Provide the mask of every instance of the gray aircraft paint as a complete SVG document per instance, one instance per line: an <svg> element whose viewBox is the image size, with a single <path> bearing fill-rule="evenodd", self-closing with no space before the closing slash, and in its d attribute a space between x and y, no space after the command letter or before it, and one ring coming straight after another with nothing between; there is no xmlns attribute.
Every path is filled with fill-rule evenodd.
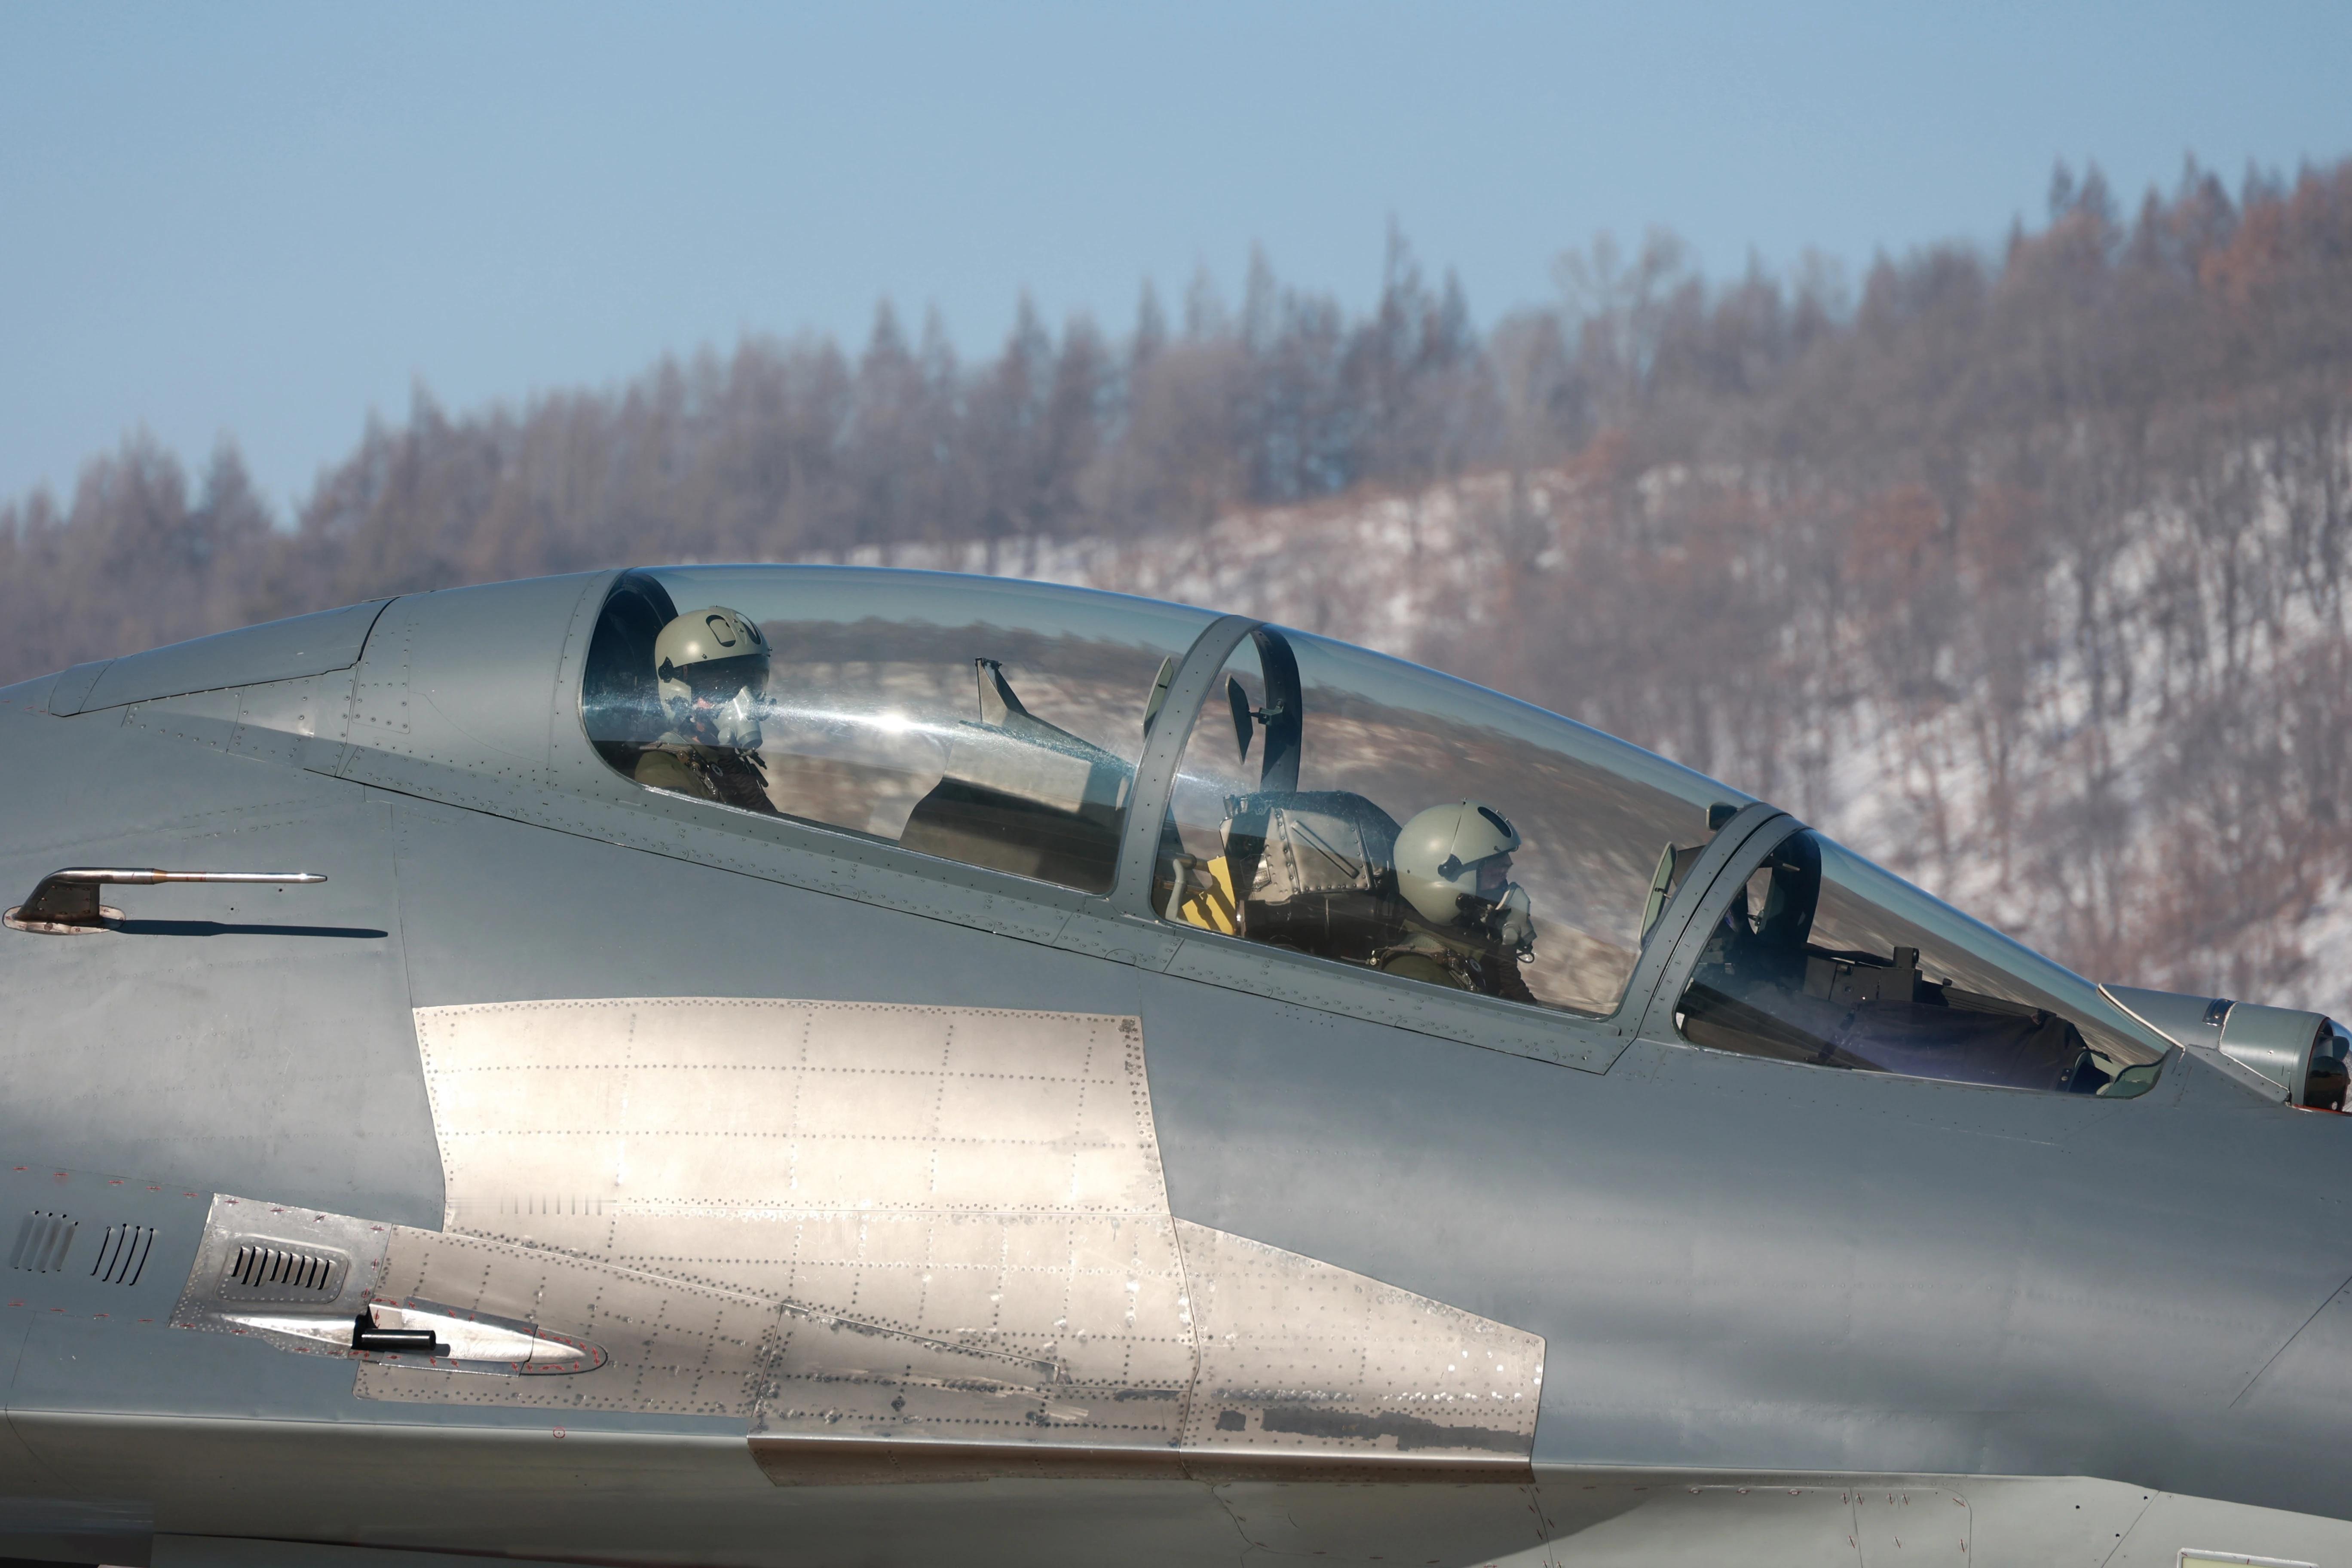
<svg viewBox="0 0 2352 1568"><path fill-rule="evenodd" d="M896 1489L774 1488L747 1457L742 1419L579 1411L559 1439L533 1411L358 1400L349 1364L115 1318L80 1294L0 1315L13 1357L0 1533L11 1552L160 1535L155 1561L205 1561L183 1537L273 1535L509 1551L564 1540L652 1555L693 1531L702 1561L1087 1559L1114 1525L1136 1561L1216 1561L1244 1545L1443 1560L1705 1561L1726 1528L1790 1542L1788 1561L1880 1561L1862 1491L1911 1489L1967 1517L1975 1561L2152 1561L2189 1544L2318 1562L2345 1552L2340 1456L2352 1417L2352 1237L2342 1224L2340 1125L2267 1101L2190 1050L2139 1100L2083 1100L1818 1069L1696 1050L1668 1037L1686 943L1654 942L1622 1026L1528 1015L1165 927L1118 891L1102 900L767 819L711 826L716 808L637 791L593 755L576 721L579 663L608 574L396 599L340 669L260 665L261 685L185 692L171 649L141 657L144 697L66 718L104 671L0 691L0 874L16 892L62 864L280 866L331 874L314 889L125 889L130 927L89 939L5 934L0 1165L16 1179L149 1186L169 1297L187 1279L211 1194L229 1192L432 1231L446 1195L411 1008L573 998L740 995L1139 1017L1171 1215L1542 1336L1547 1347L1535 1489L1294 1488L1270 1510L1271 1483L1014 1480ZM1754 806L1678 893L1665 925L1677 931L1790 826ZM176 1469L193 1442L220 1458L196 1477Z"/></svg>

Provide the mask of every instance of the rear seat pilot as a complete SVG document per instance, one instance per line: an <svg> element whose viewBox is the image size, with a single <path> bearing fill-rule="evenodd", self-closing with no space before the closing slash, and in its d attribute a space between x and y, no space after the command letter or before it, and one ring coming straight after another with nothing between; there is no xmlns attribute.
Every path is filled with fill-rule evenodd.
<svg viewBox="0 0 2352 1568"><path fill-rule="evenodd" d="M1407 906L1403 937L1380 954L1376 966L1385 973L1520 1002L1535 1001L1518 968L1533 953L1536 933L1528 893L1508 879L1512 854L1524 841L1507 819L1493 807L1467 800L1424 809L1403 825L1396 839L1393 860L1398 891Z"/></svg>
<svg viewBox="0 0 2352 1568"><path fill-rule="evenodd" d="M706 798L742 809L772 814L758 713L770 673L770 648L756 624L732 608L711 606L678 616L663 626L655 642L654 659L661 706L669 727L641 756L632 774L639 784Z"/></svg>

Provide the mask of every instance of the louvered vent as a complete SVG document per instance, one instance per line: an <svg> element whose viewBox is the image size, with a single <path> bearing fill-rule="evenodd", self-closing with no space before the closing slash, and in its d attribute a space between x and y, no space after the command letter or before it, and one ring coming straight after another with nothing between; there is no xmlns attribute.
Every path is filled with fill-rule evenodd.
<svg viewBox="0 0 2352 1568"><path fill-rule="evenodd" d="M45 1211L33 1211L21 1222L10 1258L10 1268L35 1272L54 1272L62 1267L78 1225L69 1215Z"/></svg>
<svg viewBox="0 0 2352 1568"><path fill-rule="evenodd" d="M152 1227L121 1223L108 1227L101 1241L99 1253L90 1271L92 1277L107 1283L126 1286L137 1285L154 1237Z"/></svg>
<svg viewBox="0 0 2352 1568"><path fill-rule="evenodd" d="M220 1293L222 1300L285 1302L330 1302L340 1294L349 1262L341 1254L257 1238L240 1241L221 1280Z"/></svg>

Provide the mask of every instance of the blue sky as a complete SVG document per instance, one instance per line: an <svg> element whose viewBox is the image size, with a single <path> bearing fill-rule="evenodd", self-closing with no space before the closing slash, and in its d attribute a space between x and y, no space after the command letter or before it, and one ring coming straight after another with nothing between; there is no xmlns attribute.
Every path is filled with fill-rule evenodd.
<svg viewBox="0 0 2352 1568"><path fill-rule="evenodd" d="M1201 265L1234 293L1254 242L1286 280L1368 300L1392 216L1433 271L1458 269L1479 322L1552 296L1551 260L1597 232L1675 226L1712 273L1793 263L1810 245L1849 263L1948 237L1993 243L2015 216L2039 217L2053 159L2097 160L2129 201L2151 180L2170 186L2189 151L2227 174L2352 154L2352 3L1852 4L1289 4L649 6L585 4L156 5L12 2L0 9L0 497L71 481L81 460L142 424L194 461L229 432L281 506L355 441L371 410L399 418L418 383L456 408L628 375L664 352L813 328L860 343L884 294L913 318L935 304L967 354L992 351L1024 288L1054 321L1082 309L1123 332L1148 276L1172 307Z"/></svg>

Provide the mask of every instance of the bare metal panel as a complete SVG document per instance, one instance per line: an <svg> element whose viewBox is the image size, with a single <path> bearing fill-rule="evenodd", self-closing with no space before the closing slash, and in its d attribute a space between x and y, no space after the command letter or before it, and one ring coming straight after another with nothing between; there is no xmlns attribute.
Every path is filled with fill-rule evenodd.
<svg viewBox="0 0 2352 1568"><path fill-rule="evenodd" d="M895 1395L906 1405L904 1425L921 1422L943 1399L951 1406L977 1398L1019 1413L1041 1403L1065 1370L1055 1363L934 1339L788 1301L756 1290L724 1287L506 1241L403 1229L395 1234L383 1289L394 1299L442 1301L440 1309L531 1323L539 1336L557 1332L590 1344L604 1358L590 1375L506 1384L467 1374L476 1369L385 1361L362 1366L355 1387L362 1397L416 1402L512 1405L751 1417L780 1379L835 1387L830 1409L837 1425L845 1404L881 1408Z"/></svg>
<svg viewBox="0 0 2352 1568"><path fill-rule="evenodd" d="M461 1376L571 1374L602 1368L607 1357L598 1346L539 1331L519 1315L505 1317L405 1294L387 1295L387 1256L415 1254L416 1238L441 1239L432 1234L368 1220L215 1194L196 1254L170 1323L175 1328L255 1337L282 1351L397 1366L426 1359L438 1373ZM362 1312L380 1329L425 1330L434 1332L442 1355L354 1348L354 1327Z"/></svg>
<svg viewBox="0 0 2352 1568"><path fill-rule="evenodd" d="M1183 1433L1187 1450L1285 1449L1340 1456L1376 1453L1431 1458L1490 1459L1523 1469L1532 1445L1542 1378L1542 1339L1315 1259L1188 1222L1178 1222L1201 1363Z"/></svg>
<svg viewBox="0 0 2352 1568"><path fill-rule="evenodd" d="M508 1242L402 1228L393 1238L383 1273L383 1295L393 1300L427 1300L464 1311L522 1321L594 1345L610 1359L603 1366L570 1376L485 1376L471 1369L420 1365L405 1360L368 1361L358 1368L354 1389L362 1397L399 1401L748 1416L753 1376L765 1359L764 1344L777 1318L773 1304L750 1292L625 1269Z"/></svg>
<svg viewBox="0 0 2352 1568"><path fill-rule="evenodd" d="M744 1414L777 1479L883 1479L1005 1472L1006 1455L1051 1447L1054 1467L1128 1472L1148 1453L1399 1463L1447 1474L1528 1462L1540 1376L1541 1340L1314 1260L1173 1220L1165 1195L1138 1020L1100 1015L742 999L624 999L419 1008L417 1030L444 1161L446 1234L399 1233L384 1274L384 1292L520 1320L602 1346L613 1364L554 1388L463 1380L404 1366L362 1369L362 1395ZM1194 1315L1205 1310L1218 1338L1196 1355Z"/></svg>
<svg viewBox="0 0 2352 1568"><path fill-rule="evenodd" d="M1136 1020L1089 1015L721 999L544 1003L418 1009L420 1040L444 1155L448 1227L751 1294L776 1304L774 1364L759 1402L759 1429L996 1440L1171 1445L1192 1364L1179 1256L1159 1169Z"/></svg>

